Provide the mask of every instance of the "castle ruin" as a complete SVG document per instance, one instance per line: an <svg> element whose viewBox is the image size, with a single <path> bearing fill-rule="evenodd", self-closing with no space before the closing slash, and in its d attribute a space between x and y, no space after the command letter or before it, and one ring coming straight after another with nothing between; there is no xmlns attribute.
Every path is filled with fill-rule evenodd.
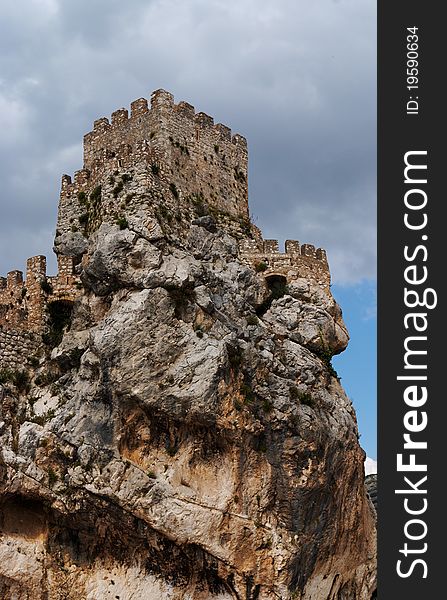
<svg viewBox="0 0 447 600"><path fill-rule="evenodd" d="M248 156L246 139L222 124L214 124L213 118L202 112L196 113L194 107L186 102L175 103L171 93L159 89L151 95L150 108L146 99L132 101L130 115L124 107L114 112L110 120L104 117L94 122L93 130L84 136L84 166L72 177L63 175L59 203L55 243L58 265L57 276L46 276L46 259L42 255L28 259L25 280L21 271L12 271L0 279L0 368L24 368L42 349L49 321L49 309L56 303L72 304L82 291L80 274L89 236L105 221L126 228L137 222L150 229L159 228L164 236L181 236L196 218L211 216L217 225L238 239L240 259L264 277L282 277L287 283L299 278L308 279L328 292L330 283L330 275L325 251L310 245L288 240L283 254L275 240L263 240L259 229L250 222L248 199Z"/></svg>

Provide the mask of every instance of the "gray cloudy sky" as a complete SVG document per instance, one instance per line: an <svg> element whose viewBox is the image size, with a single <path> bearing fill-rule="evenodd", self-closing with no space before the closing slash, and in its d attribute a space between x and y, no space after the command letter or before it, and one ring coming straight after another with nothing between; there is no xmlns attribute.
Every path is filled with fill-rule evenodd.
<svg viewBox="0 0 447 600"><path fill-rule="evenodd" d="M0 26L0 273L23 267L27 256L51 252L61 174L75 171L82 166L82 135L91 129L92 121L161 87L173 92L177 101L183 99L248 137L250 157L250 206L256 222L268 237L297 239L327 248L335 283L355 283L375 277L375 110L376 0L134 0L17 0L1 4Z"/></svg>

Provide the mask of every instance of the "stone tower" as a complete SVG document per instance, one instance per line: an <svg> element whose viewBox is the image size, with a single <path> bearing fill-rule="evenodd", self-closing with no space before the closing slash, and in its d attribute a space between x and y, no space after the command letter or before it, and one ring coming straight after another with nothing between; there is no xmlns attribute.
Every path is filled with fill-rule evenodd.
<svg viewBox="0 0 447 600"><path fill-rule="evenodd" d="M146 99L132 101L130 115L124 107L114 112L110 120L104 117L95 121L93 130L84 136L84 168L76 173L73 180L68 176L63 176L57 227L57 237L84 228L91 232L100 221L134 215L144 206L148 214L169 221L169 217L181 222L198 210L213 212L219 222L231 224L234 231L249 227L247 167L247 146L245 138L237 134L232 135L229 128L221 124L214 124L213 118L201 112L195 114L194 107L185 102L175 103L171 93L159 89L152 94L150 108Z"/></svg>

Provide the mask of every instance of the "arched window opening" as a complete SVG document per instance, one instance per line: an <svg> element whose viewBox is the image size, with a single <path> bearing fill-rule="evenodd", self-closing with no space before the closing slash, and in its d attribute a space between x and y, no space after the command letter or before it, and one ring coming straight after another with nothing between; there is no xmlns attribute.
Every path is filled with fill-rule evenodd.
<svg viewBox="0 0 447 600"><path fill-rule="evenodd" d="M256 309L256 314L262 317L267 311L270 307L273 301L282 297L287 293L287 280L284 275L276 274L270 274L265 277L266 283L270 292L269 296L265 299L263 303Z"/></svg>

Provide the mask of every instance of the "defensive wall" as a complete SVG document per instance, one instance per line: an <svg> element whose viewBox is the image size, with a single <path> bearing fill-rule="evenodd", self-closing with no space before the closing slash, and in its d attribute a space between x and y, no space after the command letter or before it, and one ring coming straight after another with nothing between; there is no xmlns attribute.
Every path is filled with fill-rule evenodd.
<svg viewBox="0 0 447 600"><path fill-rule="evenodd" d="M4 369L17 370L22 370L32 364L33 360L37 360L38 355L42 345L42 341L40 336L30 331L7 329L5 330L0 327L0 371Z"/></svg>
<svg viewBox="0 0 447 600"><path fill-rule="evenodd" d="M31 257L27 261L26 279L24 279L22 271L15 270L8 273L6 278L0 276L0 327L4 329L22 330L36 332L42 332L45 326L46 310L48 304L57 301L74 301L79 294L80 277L74 273L74 257L58 255L58 275L46 277L46 258L42 256Z"/></svg>
<svg viewBox="0 0 447 600"><path fill-rule="evenodd" d="M278 240L264 240L244 239L239 244L239 250L240 258L247 264L267 278L273 275L280 275L285 277L288 283L298 278L305 278L328 292L330 287L330 271L325 250L309 244L301 244L295 240L285 240L285 252L280 252Z"/></svg>

